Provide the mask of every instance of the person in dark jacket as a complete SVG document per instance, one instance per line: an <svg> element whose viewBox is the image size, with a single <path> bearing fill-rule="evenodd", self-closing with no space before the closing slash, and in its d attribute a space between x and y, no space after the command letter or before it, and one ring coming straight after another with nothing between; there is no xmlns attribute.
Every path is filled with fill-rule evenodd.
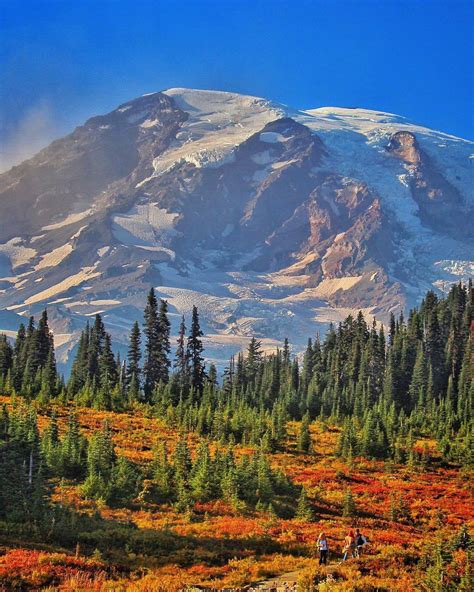
<svg viewBox="0 0 474 592"><path fill-rule="evenodd" d="M368 544L366 537L361 533L359 529L356 529L355 536L356 555L358 558L361 554L363 547L367 544Z"/></svg>

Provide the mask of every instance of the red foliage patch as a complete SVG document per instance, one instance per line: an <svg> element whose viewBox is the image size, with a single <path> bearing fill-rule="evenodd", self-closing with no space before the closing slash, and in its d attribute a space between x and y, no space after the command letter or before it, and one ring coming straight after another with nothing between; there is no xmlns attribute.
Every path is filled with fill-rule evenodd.
<svg viewBox="0 0 474 592"><path fill-rule="evenodd" d="M1 590L37 588L49 585L58 585L66 580L80 576L81 582L89 584L91 590L101 585L107 574L103 564L94 560L73 557L60 553L52 553L23 549L15 549L9 551L0 558L0 574Z"/></svg>

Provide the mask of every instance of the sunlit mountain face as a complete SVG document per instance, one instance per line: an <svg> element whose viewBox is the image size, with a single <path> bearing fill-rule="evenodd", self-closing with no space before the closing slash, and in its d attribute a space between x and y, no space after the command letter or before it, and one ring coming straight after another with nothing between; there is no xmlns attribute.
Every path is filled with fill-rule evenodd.
<svg viewBox="0 0 474 592"><path fill-rule="evenodd" d="M385 322L390 314L414 305L427 289L445 290L451 283L474 276L474 246L473 143L416 125L397 115L361 109L325 108L301 111L260 98L215 91L172 89L139 97L102 116L94 117L26 162L0 175L0 330L13 334L20 320L47 307L62 363L66 365L84 323L99 311L117 343L125 343L133 320L140 319L147 291L152 285L168 303L175 331L182 314L188 316L194 304L199 306L208 356L221 364L255 335L271 350L287 336L296 348L303 347L308 335L324 331L330 321L337 321L360 310Z"/></svg>

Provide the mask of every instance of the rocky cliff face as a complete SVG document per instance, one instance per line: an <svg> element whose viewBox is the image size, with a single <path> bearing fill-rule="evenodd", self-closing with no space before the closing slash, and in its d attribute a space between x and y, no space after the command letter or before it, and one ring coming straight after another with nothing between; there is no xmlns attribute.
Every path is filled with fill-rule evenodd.
<svg viewBox="0 0 474 592"><path fill-rule="evenodd" d="M169 302L173 318L189 313L193 304L200 306L211 357L222 359L244 344L250 334L256 334L270 347L286 336L299 345L325 324L359 308L382 319L415 301L422 291L473 275L473 238L472 143L417 126L397 116L372 111L329 108L301 112L254 97L217 92L174 89L134 99L106 115L93 118L28 161L0 175L0 308L19 315L34 314L47 305L65 358L85 320L100 310L118 340L124 341L132 321L139 317L146 292L152 284Z"/></svg>
<svg viewBox="0 0 474 592"><path fill-rule="evenodd" d="M412 195L418 205L422 223L429 227L433 227L444 234L451 233L456 237L460 233L467 237L473 237L473 228L466 223L465 215L472 215L472 209L469 205L465 204L459 190L443 176L442 170L438 169L427 154L420 148L415 135L410 132L396 132L391 138L387 148L388 152L403 162Z"/></svg>

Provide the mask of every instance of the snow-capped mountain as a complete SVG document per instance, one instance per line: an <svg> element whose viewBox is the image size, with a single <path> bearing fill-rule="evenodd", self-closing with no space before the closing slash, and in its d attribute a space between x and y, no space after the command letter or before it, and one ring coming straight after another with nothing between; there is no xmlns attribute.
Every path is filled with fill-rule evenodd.
<svg viewBox="0 0 474 592"><path fill-rule="evenodd" d="M270 348L287 336L300 347L314 333L358 308L383 320L392 312L413 304L428 287L443 289L451 282L474 276L474 244L473 143L410 123L401 116L361 109L323 108L303 112L263 99L224 92L172 89L134 99L106 115L94 117L32 158L0 176L0 330L14 331L15 320L47 307L64 361L87 318L100 311L117 340L125 341L132 321L140 317L146 293L153 284L160 296L167 299L175 323L196 304L201 311L209 356L222 361L256 335Z"/></svg>

